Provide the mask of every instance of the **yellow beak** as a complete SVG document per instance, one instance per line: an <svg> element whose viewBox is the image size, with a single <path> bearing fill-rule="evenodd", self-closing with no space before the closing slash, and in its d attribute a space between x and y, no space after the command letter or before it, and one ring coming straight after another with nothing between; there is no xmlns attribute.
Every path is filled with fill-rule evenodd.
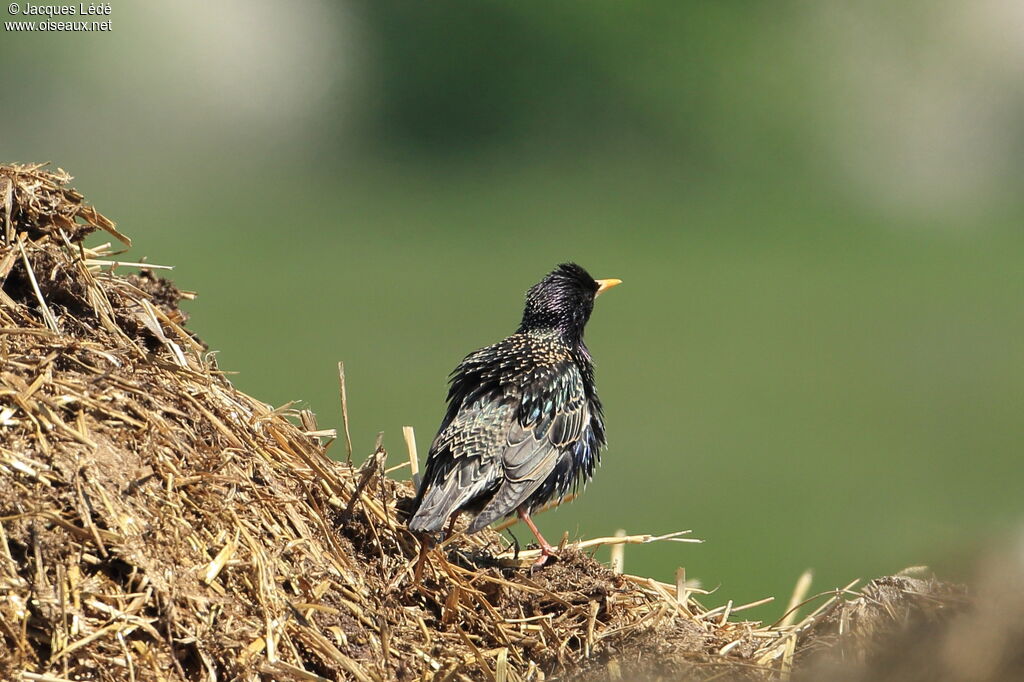
<svg viewBox="0 0 1024 682"><path fill-rule="evenodd" d="M595 297L600 295L606 291L622 283L621 279L610 278L612 279L603 279L595 280L599 287L595 295Z"/></svg>

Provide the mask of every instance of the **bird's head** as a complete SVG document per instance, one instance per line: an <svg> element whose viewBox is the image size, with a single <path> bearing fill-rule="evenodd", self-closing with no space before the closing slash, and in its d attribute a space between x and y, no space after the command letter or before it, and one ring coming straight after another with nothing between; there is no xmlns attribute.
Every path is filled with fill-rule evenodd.
<svg viewBox="0 0 1024 682"><path fill-rule="evenodd" d="M528 291L520 331L542 330L551 329L560 331L569 342L582 340L583 331L592 311L595 298L608 289L621 283L620 279L609 279L595 280L580 266L574 263L564 263L557 267Z"/></svg>

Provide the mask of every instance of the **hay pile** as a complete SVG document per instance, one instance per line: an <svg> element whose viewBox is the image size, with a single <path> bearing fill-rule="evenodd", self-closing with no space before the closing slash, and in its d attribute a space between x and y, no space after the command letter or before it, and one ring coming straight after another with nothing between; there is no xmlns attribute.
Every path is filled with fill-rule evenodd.
<svg viewBox="0 0 1024 682"><path fill-rule="evenodd" d="M612 572L579 550L565 549L558 563L533 574L519 569L503 536L489 530L469 538L458 536L434 553L422 586L410 581L418 544L403 528L411 487L386 476L387 453L378 448L359 469L325 457L325 438L311 413L272 408L232 388L200 341L185 328L178 302L189 295L146 270L126 276L107 245L85 248L84 237L101 229L127 245L128 238L70 188L67 174L37 166L0 166L0 679L48 681L71 680L532 680L581 677L620 679L724 676L757 680L786 677L813 632L850 603L841 592L804 620L768 626L736 619L732 602L709 610L694 598L700 591ZM942 612L948 601L935 597L932 611Z"/></svg>

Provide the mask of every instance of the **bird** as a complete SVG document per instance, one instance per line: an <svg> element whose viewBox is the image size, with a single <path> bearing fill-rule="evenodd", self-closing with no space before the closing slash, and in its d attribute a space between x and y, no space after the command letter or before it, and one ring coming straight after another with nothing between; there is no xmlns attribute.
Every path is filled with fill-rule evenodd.
<svg viewBox="0 0 1024 682"><path fill-rule="evenodd" d="M501 518L518 515L536 537L542 553L534 566L542 566L555 552L531 520L531 513L550 500L563 497L591 478L606 442L603 408L595 386L593 361L583 337L596 298L622 281L618 279L594 279L581 265L562 263L527 291L522 321L513 335L468 354L450 374L447 409L430 449L407 525L419 537L421 549L416 569L417 582L434 536L448 522L449 536L460 513L474 514L465 532L474 533Z"/></svg>

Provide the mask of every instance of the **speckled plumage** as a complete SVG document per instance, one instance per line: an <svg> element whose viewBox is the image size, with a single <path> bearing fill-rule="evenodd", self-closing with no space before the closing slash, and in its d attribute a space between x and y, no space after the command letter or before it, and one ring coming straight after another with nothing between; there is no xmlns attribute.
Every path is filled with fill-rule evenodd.
<svg viewBox="0 0 1024 682"><path fill-rule="evenodd" d="M618 280L596 281L576 264L562 264L529 291L522 322L517 332L497 343L469 354L451 374L447 411L430 451L409 528L418 533L438 532L453 514L464 511L476 513L467 530L474 533L497 519L519 512L527 514L552 498L561 497L592 476L605 440L602 408L594 383L593 364L582 335L598 291L614 285Z"/></svg>

